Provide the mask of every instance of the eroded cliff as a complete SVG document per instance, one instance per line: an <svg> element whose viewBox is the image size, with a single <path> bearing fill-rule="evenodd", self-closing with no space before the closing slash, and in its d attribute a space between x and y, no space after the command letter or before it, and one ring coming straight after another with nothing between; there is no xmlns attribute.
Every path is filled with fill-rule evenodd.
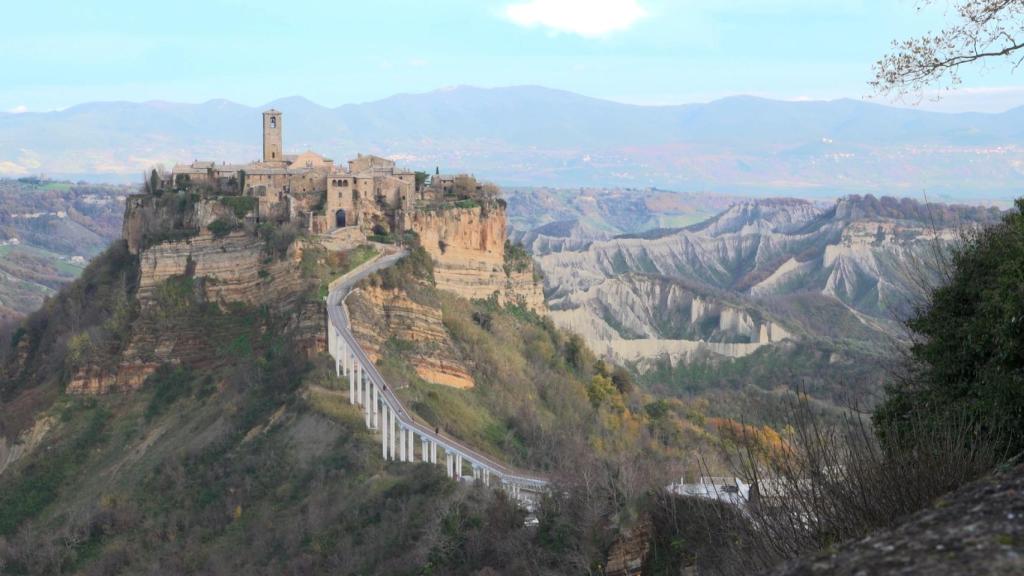
<svg viewBox="0 0 1024 576"><path fill-rule="evenodd" d="M519 266L509 262L506 252L507 224L505 209L500 203L489 206L448 207L414 211L406 216L404 228L418 233L421 244L434 261L434 275L437 287L470 299L485 299L495 296L500 304L511 303L537 311L545 310L543 287L534 275L533 266Z"/></svg>
<svg viewBox="0 0 1024 576"><path fill-rule="evenodd" d="M123 232L128 251L135 256L134 284L126 337L117 349L94 355L75 366L67 386L67 392L91 394L137 389L160 365L169 364L208 369L232 356L224 352L233 346L244 352L264 329L259 310L291 311L291 324L310 351L322 345L321 308L306 297L312 283L300 271L304 241L277 228L257 230L250 211L224 201L183 193L167 193L163 196L143 195L129 197L126 207Z"/></svg>
<svg viewBox="0 0 1024 576"><path fill-rule="evenodd" d="M417 302L404 290L396 288L389 289L369 282L355 291L346 300L352 315L353 333L371 360L376 362L381 358L383 346L392 346L406 350L406 358L415 370L418 376L426 381L458 388L472 388L475 383L445 327L441 307L428 301Z"/></svg>
<svg viewBox="0 0 1024 576"><path fill-rule="evenodd" d="M799 200L761 200L740 202L713 219L684 229L662 230L592 242L579 249L567 248L537 256L553 317L559 325L582 333L594 348L624 359L646 362L667 355L680 360L705 352L732 358L750 355L766 344L801 338L858 341L854 346L872 348L903 334L897 319L909 312L927 287L937 279L937 258L955 241L960 227L989 222L991 213L960 207L933 207L906 200L868 197L843 198L830 208Z"/></svg>

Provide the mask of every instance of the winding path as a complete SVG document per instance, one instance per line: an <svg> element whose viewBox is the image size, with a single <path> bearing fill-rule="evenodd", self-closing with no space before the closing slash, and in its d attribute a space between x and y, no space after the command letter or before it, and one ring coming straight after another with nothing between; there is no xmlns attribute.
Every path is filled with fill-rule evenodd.
<svg viewBox="0 0 1024 576"><path fill-rule="evenodd" d="M420 422L407 410L359 345L352 333L345 300L355 284L369 275L392 265L409 253L401 248L396 252L370 260L332 282L327 299L328 349L335 362L337 377L349 377L349 402L363 407L367 428L381 432L382 458L407 462L426 462L437 463L438 450L443 451L448 476L457 480L467 479L478 480L487 486L496 481L513 496L522 500L532 500L534 495L544 492L549 484L545 478L511 468ZM417 435L420 441L419 459L416 452ZM467 464L471 474L465 475Z"/></svg>

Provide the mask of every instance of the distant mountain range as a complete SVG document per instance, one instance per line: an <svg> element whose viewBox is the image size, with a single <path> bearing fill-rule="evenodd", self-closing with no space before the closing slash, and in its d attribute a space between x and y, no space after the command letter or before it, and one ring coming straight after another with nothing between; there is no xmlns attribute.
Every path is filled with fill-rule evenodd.
<svg viewBox="0 0 1024 576"><path fill-rule="evenodd" d="M738 96L707 103L672 106L628 105L545 88L527 86L489 89L466 87L394 96L379 101L328 108L296 96L253 107L218 99L200 104L107 102L91 103L47 113L0 113L0 175L45 174L57 177L115 180L135 179L147 166L197 159L245 161L257 158L260 147L260 112L271 106L285 112L285 147L290 151L313 149L342 160L361 151L391 156L416 169L468 170L504 185L660 187L684 191L711 191L730 194L829 196L862 192L920 196L922 189L936 198L1012 198L1024 190L1024 106L999 114L949 114L890 107L852 100L793 102Z"/></svg>

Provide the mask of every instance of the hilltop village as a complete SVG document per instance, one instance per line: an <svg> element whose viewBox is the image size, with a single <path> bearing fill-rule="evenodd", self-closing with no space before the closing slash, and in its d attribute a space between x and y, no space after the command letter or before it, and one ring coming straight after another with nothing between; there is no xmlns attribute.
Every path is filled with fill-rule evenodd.
<svg viewBox="0 0 1024 576"><path fill-rule="evenodd" d="M231 164L202 161L175 165L170 174L159 175L161 189L195 190L206 196L234 196L253 199L254 218L260 221L294 222L313 233L324 234L347 228L356 228L367 234L383 235L393 231L413 228L408 219L417 208L438 207L445 203L460 202L467 207L475 200L496 200L497 188L492 185L481 185L470 175L445 175L416 172L396 166L394 161L374 155L359 155L343 166L313 151L290 155L283 152L283 114L271 108L263 113L263 160L244 164Z"/></svg>
<svg viewBox="0 0 1024 576"><path fill-rule="evenodd" d="M506 208L496 185L480 183L471 175L446 176L402 169L389 159L362 154L342 167L314 151L293 155L283 153L281 112L269 110L263 114L263 160L246 164L218 164L209 160L174 166L170 174L152 170L142 192L127 197L122 235L129 255L138 261L138 296L144 315L165 308L168 282L185 281L209 303L223 310L237 304L294 308L310 281L324 289L342 270L330 263L349 260L355 252L393 252L393 245L419 246L430 260L430 283L437 288L470 299L489 299L538 311L545 309L542 287L528 254L507 244ZM101 392L114 388L137 388L160 364L200 361L205 351L187 346L196 338L185 338L168 331L141 329L134 332L115 366L86 365L78 369L68 389L77 392ZM372 343L381 333L399 333L418 340L443 340L444 331L437 313L422 310L396 291L381 288L366 292L389 311L387 325L364 330ZM417 371L432 382L459 387L473 386L464 368L435 354L414 362ZM299 322L308 325L306 349L312 353L324 348L322 297L305 309Z"/></svg>

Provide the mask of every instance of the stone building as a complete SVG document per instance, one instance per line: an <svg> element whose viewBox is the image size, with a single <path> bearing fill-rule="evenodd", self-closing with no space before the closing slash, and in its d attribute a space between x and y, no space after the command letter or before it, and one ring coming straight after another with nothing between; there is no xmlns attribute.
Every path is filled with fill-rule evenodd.
<svg viewBox="0 0 1024 576"><path fill-rule="evenodd" d="M417 190L416 176L414 172L396 167L393 161L377 156L363 154L348 162L348 167L336 166L332 160L312 151L285 155L283 143L283 120L281 112L271 109L263 113L263 159L246 164L231 164L202 161L176 165L164 184L178 188L188 187L223 195L242 195L258 198L258 218L285 220L299 219L313 231L324 233L340 228L357 226L367 232L381 224L390 229L402 210L410 210L416 200Z"/></svg>
<svg viewBox="0 0 1024 576"><path fill-rule="evenodd" d="M359 226L366 228L380 223L389 215L396 215L398 211L412 209L416 200L416 179L414 171L397 169L393 161L372 155L360 156L350 161L348 171L334 169L328 177L325 210L326 216L334 227Z"/></svg>

